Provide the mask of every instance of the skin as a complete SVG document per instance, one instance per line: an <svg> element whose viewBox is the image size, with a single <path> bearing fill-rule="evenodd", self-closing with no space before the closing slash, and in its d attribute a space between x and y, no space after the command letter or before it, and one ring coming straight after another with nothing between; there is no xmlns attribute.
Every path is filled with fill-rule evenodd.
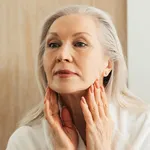
<svg viewBox="0 0 150 150"><path fill-rule="evenodd" d="M45 116L51 128L51 133L54 133L54 142L55 149L61 149L62 147L66 149L76 149L78 144L78 138L76 130L77 129L82 138L86 145L88 150L93 150L97 149L110 150L111 141L108 137L111 133L112 122L108 110L108 105L106 95L102 84L104 73L109 73L112 69L110 60L109 62L109 57L105 55L104 50L98 39L99 39L97 34L98 30L96 24L90 16L80 15L75 14L61 17L54 22L50 28L46 37L45 50L43 57L43 64L46 75L48 82L48 87L46 91L45 100ZM60 69L68 69L78 74L74 75L68 78L61 78L58 76L54 76L53 73ZM56 93L60 94L60 99L65 106L62 110L60 119L58 106L56 98ZM104 104L104 107L101 105ZM102 143L99 141L103 141Z"/></svg>

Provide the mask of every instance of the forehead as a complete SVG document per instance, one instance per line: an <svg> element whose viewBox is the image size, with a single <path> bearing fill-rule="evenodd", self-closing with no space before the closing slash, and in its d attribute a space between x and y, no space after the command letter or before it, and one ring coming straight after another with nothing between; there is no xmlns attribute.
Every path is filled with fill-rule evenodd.
<svg viewBox="0 0 150 150"><path fill-rule="evenodd" d="M49 30L49 31L54 32L67 32L71 33L78 32L84 32L91 33L95 34L96 32L97 27L96 26L96 22L95 22L93 17L91 16L80 14L73 14L69 15L63 16L54 21L54 22L51 26Z"/></svg>

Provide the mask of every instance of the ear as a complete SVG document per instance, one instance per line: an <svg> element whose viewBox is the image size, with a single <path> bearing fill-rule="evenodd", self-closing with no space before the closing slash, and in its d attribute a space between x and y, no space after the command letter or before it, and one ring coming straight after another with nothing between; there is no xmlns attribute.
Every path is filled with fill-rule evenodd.
<svg viewBox="0 0 150 150"><path fill-rule="evenodd" d="M108 76L112 69L113 64L111 60L110 59L106 59L108 60L105 60L105 63L103 72L103 76L106 77Z"/></svg>

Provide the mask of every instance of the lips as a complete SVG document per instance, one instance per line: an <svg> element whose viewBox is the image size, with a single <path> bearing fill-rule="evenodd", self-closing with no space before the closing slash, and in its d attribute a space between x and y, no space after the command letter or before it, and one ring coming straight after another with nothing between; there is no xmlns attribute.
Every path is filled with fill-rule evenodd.
<svg viewBox="0 0 150 150"><path fill-rule="evenodd" d="M59 70L54 73L54 75L63 74L67 74L65 75L69 74L73 74L77 75L78 74L69 70L65 70L67 69L63 70Z"/></svg>

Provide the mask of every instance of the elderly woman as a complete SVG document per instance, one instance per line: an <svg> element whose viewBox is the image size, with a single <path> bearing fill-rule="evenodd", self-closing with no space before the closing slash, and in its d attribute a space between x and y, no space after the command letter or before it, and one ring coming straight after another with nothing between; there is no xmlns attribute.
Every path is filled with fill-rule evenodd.
<svg viewBox="0 0 150 150"><path fill-rule="evenodd" d="M8 142L7 150L150 150L150 143L150 118L149 107L137 97L134 96L127 88L127 70L119 39L113 24L109 16L103 11L93 7L78 5L73 5L61 9L56 12L47 18L43 25L38 56L37 71L37 77L42 97L42 102L32 110L29 113L22 121L19 128L13 133Z"/></svg>

